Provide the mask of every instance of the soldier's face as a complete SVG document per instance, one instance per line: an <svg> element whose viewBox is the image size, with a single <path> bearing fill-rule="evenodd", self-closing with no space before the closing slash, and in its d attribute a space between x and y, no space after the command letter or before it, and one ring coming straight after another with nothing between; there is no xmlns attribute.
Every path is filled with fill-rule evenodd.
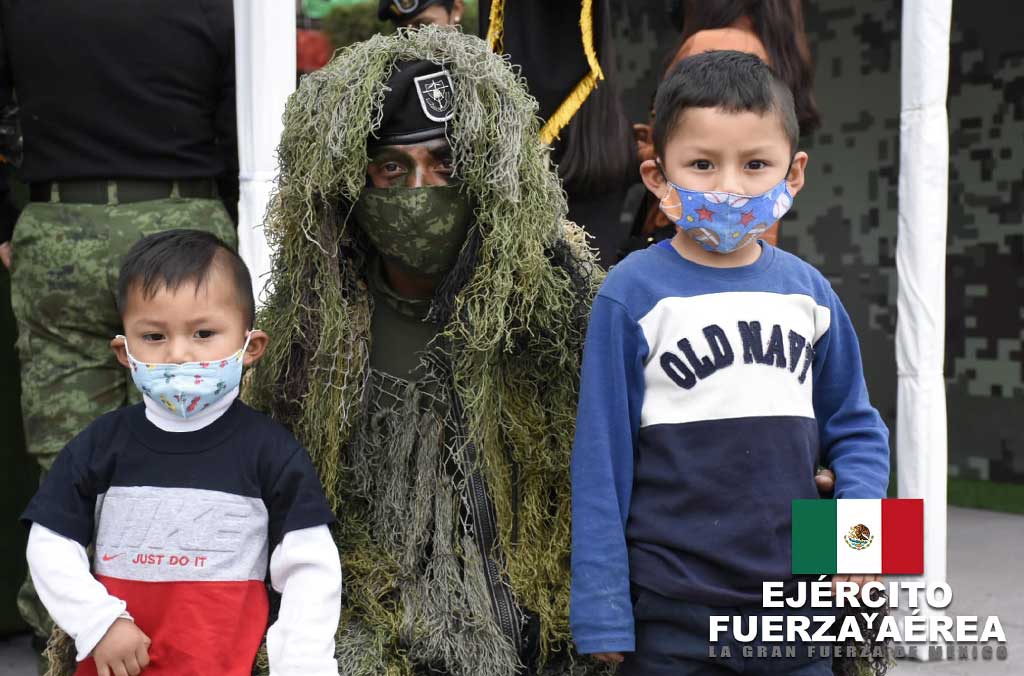
<svg viewBox="0 0 1024 676"><path fill-rule="evenodd" d="M440 5L434 5L424 10L409 21L401 24L406 27L417 28L427 25L439 25L446 26L459 24L463 10L463 0L456 0L450 12Z"/></svg>
<svg viewBox="0 0 1024 676"><path fill-rule="evenodd" d="M367 168L368 183L376 188L405 187L411 188L448 185L452 180L454 168L450 144L444 137L417 144L378 146L369 150L370 162Z"/></svg>

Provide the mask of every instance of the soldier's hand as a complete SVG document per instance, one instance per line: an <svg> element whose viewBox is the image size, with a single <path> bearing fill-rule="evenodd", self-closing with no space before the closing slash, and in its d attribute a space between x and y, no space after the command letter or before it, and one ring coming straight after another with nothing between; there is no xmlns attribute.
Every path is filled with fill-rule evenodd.
<svg viewBox="0 0 1024 676"><path fill-rule="evenodd" d="M151 644L149 637L130 620L125 618L118 618L111 626L91 653L96 665L98 676L137 676L149 663L148 649Z"/></svg>
<svg viewBox="0 0 1024 676"><path fill-rule="evenodd" d="M12 255L12 246L10 240L1 244L0 245L0 262L2 262L5 268L9 269L11 265Z"/></svg>
<svg viewBox="0 0 1024 676"><path fill-rule="evenodd" d="M821 496L827 496L834 491L835 483L835 474L829 468L819 468L814 479L817 490Z"/></svg>
<svg viewBox="0 0 1024 676"><path fill-rule="evenodd" d="M867 598L863 596L863 587L870 582L882 582L884 578L880 575L847 575L834 575L832 578L832 593L834 597L838 590L838 584L841 582L851 582L858 586L858 597Z"/></svg>

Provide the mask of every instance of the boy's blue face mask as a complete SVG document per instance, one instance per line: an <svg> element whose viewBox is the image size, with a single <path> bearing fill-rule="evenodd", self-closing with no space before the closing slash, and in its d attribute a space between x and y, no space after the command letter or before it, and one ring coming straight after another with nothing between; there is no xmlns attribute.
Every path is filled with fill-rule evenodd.
<svg viewBox="0 0 1024 676"><path fill-rule="evenodd" d="M709 252L728 253L743 247L768 229L790 209L793 201L785 178L768 191L759 195L739 195L727 192L687 190L665 178L673 190L660 202L660 209L665 215Z"/></svg>
<svg viewBox="0 0 1024 676"><path fill-rule="evenodd" d="M240 350L224 358L206 362L189 362L178 364L148 363L137 360L128 350L127 339L123 336L118 336L125 340L125 348L134 382L143 395L160 404L173 414L186 419L195 416L240 385L244 355L252 332L246 334L246 342Z"/></svg>

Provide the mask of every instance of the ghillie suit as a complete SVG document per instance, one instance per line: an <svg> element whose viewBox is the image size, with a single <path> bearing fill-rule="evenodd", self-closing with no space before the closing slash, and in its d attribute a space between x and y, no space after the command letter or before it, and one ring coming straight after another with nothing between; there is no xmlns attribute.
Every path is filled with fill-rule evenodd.
<svg viewBox="0 0 1024 676"><path fill-rule="evenodd" d="M569 465L586 319L599 276L581 230L564 220L567 204L545 149L537 140L536 104L507 63L480 40L452 30L429 28L373 38L345 49L326 68L306 76L288 104L280 149L281 175L265 228L276 254L268 301L257 322L274 340L254 374L249 400L289 427L308 449L340 519L336 532L345 577L343 611L337 650L341 673L365 675L430 673L506 675L540 664L542 673L583 673L597 666L571 654L568 624L570 517ZM474 219L456 262L429 302L405 304L398 312L419 311L438 329L422 354L416 379L395 378L370 366L374 304L393 302L374 268L375 254L351 214L367 183L367 141L379 126L386 83L397 61L429 60L449 71L454 90L454 115L447 128L459 185L475 206Z"/></svg>
<svg viewBox="0 0 1024 676"><path fill-rule="evenodd" d="M878 640L878 634L883 617L890 614L887 602L882 608L861 610L853 608L846 608L837 615L837 626L848 615L854 615L864 641L860 642L849 639L835 645L840 655L833 657L833 676L884 676L893 662L891 655L892 640ZM885 592L874 591L871 595L871 599L876 601L882 597L888 598ZM867 614L878 613L871 625L867 620Z"/></svg>

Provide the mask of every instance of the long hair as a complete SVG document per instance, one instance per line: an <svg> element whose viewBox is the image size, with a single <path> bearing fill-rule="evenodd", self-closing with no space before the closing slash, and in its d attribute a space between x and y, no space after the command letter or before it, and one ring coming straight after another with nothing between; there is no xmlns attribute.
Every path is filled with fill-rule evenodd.
<svg viewBox="0 0 1024 676"><path fill-rule="evenodd" d="M764 45L772 67L793 92L801 136L811 133L821 126L821 115L813 94L814 69L805 31L801 0L686 0L681 40L674 53L691 37L699 31L729 27L744 16L751 19L756 34Z"/></svg>
<svg viewBox="0 0 1024 676"><path fill-rule="evenodd" d="M324 68L306 76L287 104L279 153L281 171L264 227L275 254L267 303L258 322L273 338L266 354L253 371L249 401L289 427L309 451L333 506L340 511L346 445L368 411L364 389L369 367L370 314L363 249L349 210L366 185L367 140L379 125L386 82L397 61L425 59L442 65L453 78L455 114L448 132L458 178L476 206L472 230L453 271L438 288L432 306L466 419L495 508L502 542L509 544L504 565L517 601L541 617L544 652L568 645L568 562L570 537L569 468L583 339L598 272L581 230L566 221L565 196L539 137L537 105L507 61L489 51L484 41L448 28L425 27L372 38L344 49Z"/></svg>
<svg viewBox="0 0 1024 676"><path fill-rule="evenodd" d="M589 197L619 191L638 180L638 162L633 130L622 102L616 62L616 55L609 14L604 3L597 3L594 10L599 14L597 34L599 38L597 47L601 68L605 75L567 126L560 145L561 153L558 164L558 171L566 191L574 197Z"/></svg>

